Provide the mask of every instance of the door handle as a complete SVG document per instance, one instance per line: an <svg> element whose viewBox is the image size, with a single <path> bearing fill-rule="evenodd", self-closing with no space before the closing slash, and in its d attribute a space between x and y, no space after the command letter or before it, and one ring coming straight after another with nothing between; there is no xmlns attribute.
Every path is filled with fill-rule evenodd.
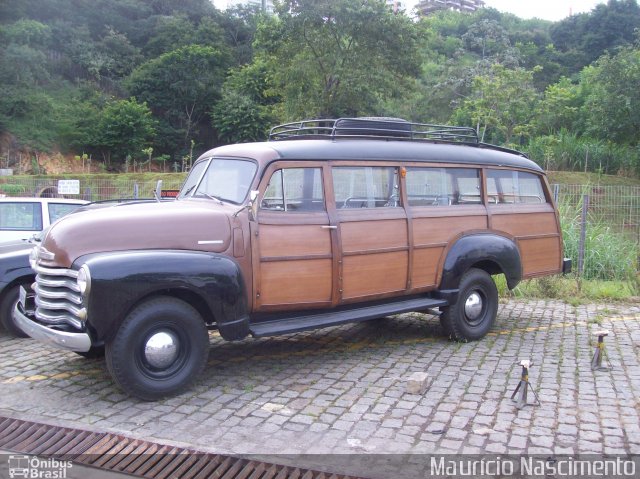
<svg viewBox="0 0 640 479"><path fill-rule="evenodd" d="M338 228L336 225L329 225L331 226L326 225L322 225L321 228L324 229L334 229L334 230Z"/></svg>

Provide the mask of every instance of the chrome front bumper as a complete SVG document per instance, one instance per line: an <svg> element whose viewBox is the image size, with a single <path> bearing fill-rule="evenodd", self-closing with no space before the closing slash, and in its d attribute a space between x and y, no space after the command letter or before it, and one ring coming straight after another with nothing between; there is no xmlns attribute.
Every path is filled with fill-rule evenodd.
<svg viewBox="0 0 640 479"><path fill-rule="evenodd" d="M91 337L86 333L71 333L52 329L42 325L32 320L21 311L19 302L16 306L13 313L15 321L22 331L31 337L41 342L49 344L59 348L79 352L85 352L90 350L91 346Z"/></svg>

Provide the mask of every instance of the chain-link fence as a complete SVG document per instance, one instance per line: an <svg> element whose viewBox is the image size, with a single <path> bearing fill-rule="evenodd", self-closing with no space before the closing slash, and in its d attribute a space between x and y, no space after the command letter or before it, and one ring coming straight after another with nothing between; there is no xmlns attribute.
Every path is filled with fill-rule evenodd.
<svg viewBox="0 0 640 479"><path fill-rule="evenodd" d="M640 269L640 187L636 186L566 185L552 185L561 215L565 251L565 255L573 259L575 272L588 279L628 280L634 277Z"/></svg>
<svg viewBox="0 0 640 479"><path fill-rule="evenodd" d="M605 186L583 185L561 185L553 185L554 191L557 191L558 204L581 205L585 194L588 198L588 210L591 221L607 224L613 227L621 233L640 244L640 186Z"/></svg>
<svg viewBox="0 0 640 479"><path fill-rule="evenodd" d="M86 176L79 179L79 193L75 195L64 195L71 198L83 199L89 201L98 201L114 199L147 198L152 198L157 184L157 180L139 180L117 176L111 178L98 176ZM0 178L0 195L29 197L46 196L58 196L60 179L49 177L17 177L8 176ZM157 177L162 180L162 190L176 190L180 188L187 174L164 174Z"/></svg>

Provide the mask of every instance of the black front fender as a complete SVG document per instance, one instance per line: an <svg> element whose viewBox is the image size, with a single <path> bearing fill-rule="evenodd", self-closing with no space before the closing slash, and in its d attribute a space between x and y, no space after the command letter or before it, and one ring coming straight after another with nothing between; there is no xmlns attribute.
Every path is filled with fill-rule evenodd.
<svg viewBox="0 0 640 479"><path fill-rule="evenodd" d="M78 269L85 263L89 268L91 279L88 307L88 323L98 342L109 341L115 334L128 312L147 296L167 294L194 300L192 305L198 309L207 323L216 322L222 336L226 339L237 339L248 335L248 319L246 302L245 285L238 265L229 257L213 253L173 250L130 251L87 255L74 261L74 269Z"/></svg>
<svg viewBox="0 0 640 479"><path fill-rule="evenodd" d="M497 234L482 233L464 236L454 243L448 252L444 263L442 280L440 286L440 291L456 290L462 276L470 267L478 267L485 270L490 274L504 273L506 278L509 289L513 289L520 281L522 277L522 268L520 252L515 242L508 238Z"/></svg>

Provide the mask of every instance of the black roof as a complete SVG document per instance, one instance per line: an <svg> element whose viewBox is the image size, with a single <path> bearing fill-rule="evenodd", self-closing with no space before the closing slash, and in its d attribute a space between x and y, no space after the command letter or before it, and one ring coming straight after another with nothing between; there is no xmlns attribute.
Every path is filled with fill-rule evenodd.
<svg viewBox="0 0 640 479"><path fill-rule="evenodd" d="M244 157L268 157L270 162L276 155L278 159L303 160L368 160L373 161L384 160L463 164L483 166L505 166L542 172L540 166L522 155L481 145L444 144L416 141L365 139L305 139L296 140L232 145L218 148L204 155Z"/></svg>
<svg viewBox="0 0 640 479"><path fill-rule="evenodd" d="M268 142L230 145L206 152L203 156L225 156L251 158L268 163L277 159L304 160L365 160L404 161L461 164L479 166L506 166L542 172L541 168L521 152L480 142L476 132L473 128L415 123L396 118L363 117L351 118L305 120L277 126L271 130Z"/></svg>

